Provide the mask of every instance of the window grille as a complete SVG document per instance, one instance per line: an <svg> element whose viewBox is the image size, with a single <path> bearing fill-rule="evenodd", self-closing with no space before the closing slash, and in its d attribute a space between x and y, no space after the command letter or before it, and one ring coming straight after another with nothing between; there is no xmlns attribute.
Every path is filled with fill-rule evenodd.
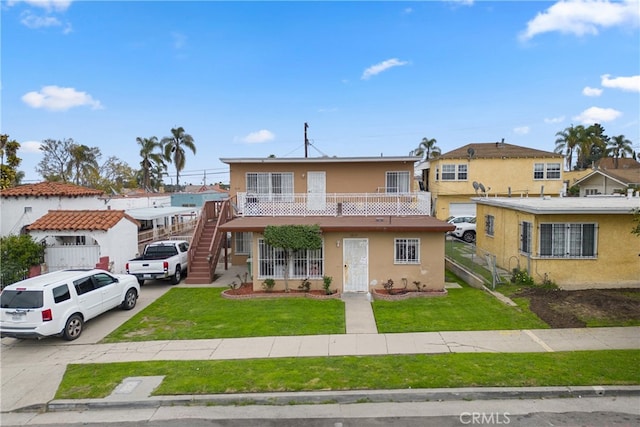
<svg viewBox="0 0 640 427"><path fill-rule="evenodd" d="M570 224L558 223L540 224L540 256L545 257L570 258L592 258L596 256L597 236L597 225L592 223L574 223Z"/></svg>
<svg viewBox="0 0 640 427"><path fill-rule="evenodd" d="M527 254L531 254L532 228L532 222L524 222L520 223L520 252Z"/></svg>
<svg viewBox="0 0 640 427"><path fill-rule="evenodd" d="M234 240L234 250L235 254L240 255L251 255L251 251L252 233L246 232L236 232L234 235L235 239Z"/></svg>
<svg viewBox="0 0 640 427"><path fill-rule="evenodd" d="M493 215L486 215L485 218L485 233L489 236L494 236L494 225L495 219Z"/></svg>
<svg viewBox="0 0 640 427"><path fill-rule="evenodd" d="M289 278L295 279L310 278L320 278L324 275L323 268L324 261L323 256L323 248L316 250L299 250L292 253L288 268L289 268ZM258 246L259 278L266 278L283 279L285 275L285 259L286 255L284 250L279 248L274 248L267 244L263 239L259 239Z"/></svg>
<svg viewBox="0 0 640 427"><path fill-rule="evenodd" d="M399 264L416 264L420 263L420 240L415 238L403 239L399 238L395 239L394 252L394 263Z"/></svg>

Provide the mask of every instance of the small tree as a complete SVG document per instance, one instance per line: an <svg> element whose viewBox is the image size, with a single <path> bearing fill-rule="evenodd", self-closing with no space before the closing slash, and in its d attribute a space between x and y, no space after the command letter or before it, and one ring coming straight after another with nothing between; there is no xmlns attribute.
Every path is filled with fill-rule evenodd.
<svg viewBox="0 0 640 427"><path fill-rule="evenodd" d="M288 281L289 277L289 267L290 260L294 252L300 250L316 250L322 247L321 231L319 225L283 225L281 226L269 226L265 227L264 236L266 243L275 248L279 248L284 250L284 270L285 292L289 291Z"/></svg>
<svg viewBox="0 0 640 427"><path fill-rule="evenodd" d="M0 239L1 265L0 288L24 279L27 275L30 267L41 263L44 253L44 247L33 240L30 235L9 235Z"/></svg>

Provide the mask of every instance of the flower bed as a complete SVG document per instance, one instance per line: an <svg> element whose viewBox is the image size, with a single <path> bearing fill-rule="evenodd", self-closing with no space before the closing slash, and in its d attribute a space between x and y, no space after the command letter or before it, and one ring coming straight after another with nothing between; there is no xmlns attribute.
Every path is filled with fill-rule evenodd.
<svg viewBox="0 0 640 427"><path fill-rule="evenodd" d="M411 298L439 297L448 295L448 293L446 289L438 291L428 291L396 290L392 290L392 293L390 293L385 289L374 289L372 293L373 299L377 300L392 301L403 300Z"/></svg>
<svg viewBox="0 0 640 427"><path fill-rule="evenodd" d="M308 298L324 300L325 299L335 299L341 297L340 293L336 292L327 295L323 290L316 290L304 291L296 289L292 289L288 292L280 291L254 291L252 283L245 283L235 289L227 289L221 293L222 297L229 299L241 299L264 298Z"/></svg>

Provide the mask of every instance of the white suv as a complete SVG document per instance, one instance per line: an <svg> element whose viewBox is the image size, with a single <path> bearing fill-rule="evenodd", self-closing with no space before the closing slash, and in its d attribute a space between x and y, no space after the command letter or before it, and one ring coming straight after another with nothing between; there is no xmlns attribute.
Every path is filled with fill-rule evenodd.
<svg viewBox="0 0 640 427"><path fill-rule="evenodd" d="M0 294L0 337L39 338L50 336L60 336L67 340L74 340L80 336L85 322L120 305L122 309L129 310L135 307L140 290L135 276L127 275L115 275L99 269L91 270L62 270L30 278L5 287Z"/></svg>
<svg viewBox="0 0 640 427"><path fill-rule="evenodd" d="M458 217L448 217L447 222L452 224L456 226L456 230L449 232L452 235L469 243L475 242L476 232L476 216L460 216Z"/></svg>

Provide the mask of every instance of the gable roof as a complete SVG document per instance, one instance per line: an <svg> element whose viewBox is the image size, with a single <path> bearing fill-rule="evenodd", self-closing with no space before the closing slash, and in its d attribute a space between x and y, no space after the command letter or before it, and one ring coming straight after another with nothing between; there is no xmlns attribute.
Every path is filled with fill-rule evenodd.
<svg viewBox="0 0 640 427"><path fill-rule="evenodd" d="M487 159L492 158L547 158L562 159L565 157L561 154L499 142L493 143L471 143L443 154L431 161L442 159L469 159L472 152L471 158L483 158Z"/></svg>
<svg viewBox="0 0 640 427"><path fill-rule="evenodd" d="M71 183L55 182L39 182L41 183L21 185L0 191L0 197L18 197L22 196L27 197L47 197L64 196L68 197L91 196L98 196L103 195L103 191L80 186Z"/></svg>
<svg viewBox="0 0 640 427"><path fill-rule="evenodd" d="M640 184L640 167L635 169L597 169L585 176L575 182L574 185L580 185L584 183L594 176L597 175L602 175L620 183L621 185L628 186L633 184L638 185Z"/></svg>
<svg viewBox="0 0 640 427"><path fill-rule="evenodd" d="M38 230L45 231L51 230L66 231L79 231L86 230L93 231L97 230L102 231L107 231L116 225L121 219L126 219L139 226L139 222L121 210L52 210L27 227L27 231L34 231Z"/></svg>

